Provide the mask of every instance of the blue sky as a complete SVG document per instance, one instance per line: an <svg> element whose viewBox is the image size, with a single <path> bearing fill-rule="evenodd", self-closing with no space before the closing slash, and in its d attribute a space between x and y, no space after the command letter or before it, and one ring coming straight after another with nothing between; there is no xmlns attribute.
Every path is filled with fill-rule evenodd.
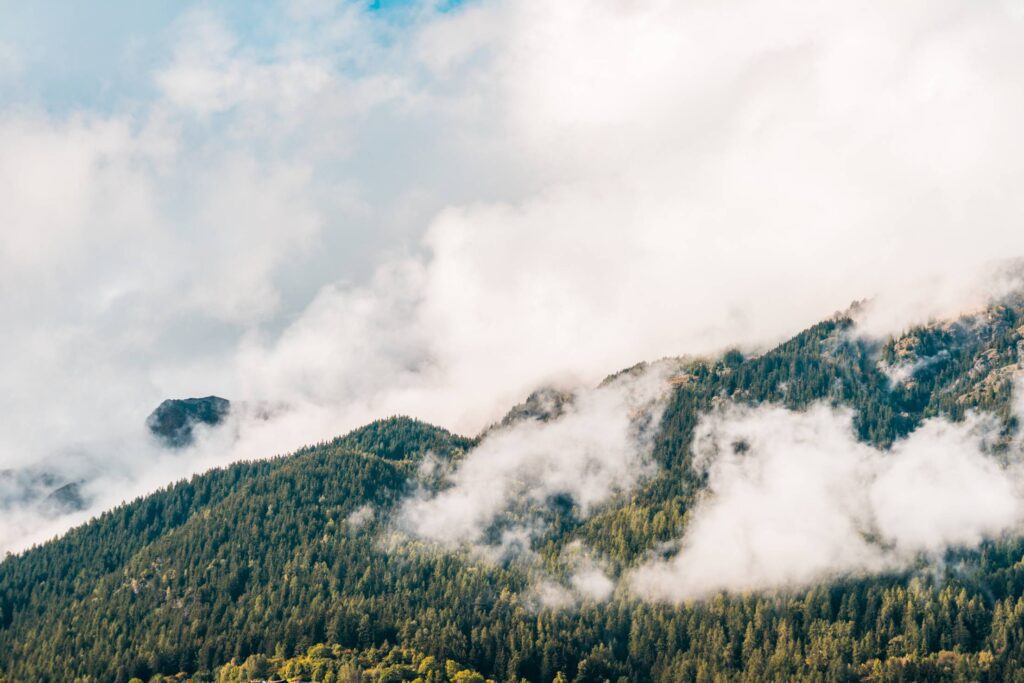
<svg viewBox="0 0 1024 683"><path fill-rule="evenodd" d="M272 47L282 36L282 27L290 23L287 3L264 0L249 2L235 0L179 2L168 0L134 2L127 0L96 0L88 3L65 0L0 0L0 45L13 50L18 69L16 74L0 75L0 105L38 106L57 113L80 108L108 110L154 96L151 72L168 62L174 41L175 22L184 15L201 7L217 15L247 49L258 51ZM398 22L409 8L417 4L409 0L375 0L353 4ZM442 13L463 4L460 0L448 0L434 6Z"/></svg>
<svg viewBox="0 0 1024 683"><path fill-rule="evenodd" d="M173 2L116 2L105 0L85 3L44 0L29 2L2 0L0 4L0 41L15 49L21 71L17 89L4 89L4 101L27 98L49 109L58 110L75 107L111 106L126 98L146 97L152 93L147 71L158 61L166 58L168 43L167 29L181 12L181 4Z"/></svg>

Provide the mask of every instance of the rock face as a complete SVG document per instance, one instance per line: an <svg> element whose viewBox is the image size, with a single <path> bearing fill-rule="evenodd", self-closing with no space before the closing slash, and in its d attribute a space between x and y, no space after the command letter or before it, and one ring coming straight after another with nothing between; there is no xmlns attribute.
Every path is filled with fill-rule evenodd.
<svg viewBox="0 0 1024 683"><path fill-rule="evenodd" d="M147 425L153 435L165 445L172 448L181 448L192 444L194 439L193 429L200 424L215 426L221 423L230 411L230 401L215 395L202 398L168 399L161 403L147 418Z"/></svg>

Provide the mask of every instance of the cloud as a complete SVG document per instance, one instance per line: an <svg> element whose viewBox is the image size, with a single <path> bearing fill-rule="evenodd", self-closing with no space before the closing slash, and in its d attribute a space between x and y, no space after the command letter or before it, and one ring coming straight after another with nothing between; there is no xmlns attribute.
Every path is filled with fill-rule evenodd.
<svg viewBox="0 0 1024 683"><path fill-rule="evenodd" d="M87 442L26 467L0 470L0 513L5 523L0 526L0 560L5 552L16 552L36 543L41 543L61 534L69 528L86 522L100 511L107 510L135 497L157 489L181 478L183 471L201 472L233 461L231 446L238 417L233 415L224 429L214 430L201 426L196 428L197 445L181 452L165 449L146 433L143 424L121 437L121 441L102 441L103 450ZM84 505L82 509L53 509L44 497L65 483L75 483ZM28 486L5 487L4 481L20 476L32 483Z"/></svg>
<svg viewBox="0 0 1024 683"><path fill-rule="evenodd" d="M373 520L375 514L372 506L366 504L361 506L347 516L346 521L348 525L351 529L359 529L369 522Z"/></svg>
<svg viewBox="0 0 1024 683"><path fill-rule="evenodd" d="M534 567L531 585L527 592L527 599L535 608L566 609L575 607L584 602L604 602L610 598L616 587L616 582L608 575L604 562L597 558L579 541L573 541L563 548L557 560L561 575L556 577Z"/></svg>
<svg viewBox="0 0 1024 683"><path fill-rule="evenodd" d="M448 206L426 223L414 289L407 286L408 269L386 264L370 285L351 288L352 297L376 299L396 311L394 325L416 342L425 372L405 373L408 347L391 359L392 344L371 365L393 367L402 390L370 393L371 399L470 432L549 377L570 374L586 380L644 358L768 344L863 297L877 297L861 326L876 336L983 302L994 287L987 276L1000 258L1022 252L1013 187L1021 169L1011 150L1023 142L1005 106L1021 98L1020 86L994 60L1018 53L1017 24L998 23L994 8L970 11L962 5L897 10L875 2L856 8L788 11L740 1L711 9L687 5L566 2L477 5L421 27L417 55L430 74L447 76L443 87L431 81L430 94L459 109L463 127L474 133L475 150L498 151L497 162L529 168L536 185ZM330 286L299 325L307 335L318 324L329 339L336 322L359 316ZM288 358L298 353L287 337L268 340L253 358ZM275 383L285 391L307 383L305 371L294 378L275 371ZM325 375L346 372L355 357L338 353ZM261 363L251 363L239 373L259 379ZM964 27L950 23L960 10L968 14ZM472 99L459 86L475 86ZM380 309L368 315L378 325Z"/></svg>
<svg viewBox="0 0 1024 683"><path fill-rule="evenodd" d="M533 583L527 592L527 598L533 606L553 609L567 609L575 607L584 601L604 602L610 598L615 588L615 582L605 574L603 570L595 565L590 565L579 569L570 577L567 585L549 578L543 578Z"/></svg>
<svg viewBox="0 0 1024 683"><path fill-rule="evenodd" d="M692 511L675 557L650 562L636 569L629 578L632 589L645 598L673 601L704 598L718 591L738 592L795 588L842 576L905 569L922 555L938 559L947 548L966 547L1019 530L1024 517L1024 478L1019 463L1004 464L986 449L985 440L997 431L978 416L957 424L935 417L885 452L857 440L851 424L852 412L819 405L801 413L774 406L748 407L733 405L703 417L695 434L694 467L707 475L707 490Z"/></svg>
<svg viewBox="0 0 1024 683"><path fill-rule="evenodd" d="M406 501L398 513L398 525L410 534L450 548L471 544L485 555L505 555L509 549L531 551L531 538L545 529L544 514L560 501L570 506L572 514L583 518L617 494L627 493L654 468L648 457L667 394L669 363L622 375L594 389L578 391L562 414L547 420L529 418L493 430L455 466L438 493L423 491ZM593 571L578 576L578 590L589 595L605 589Z"/></svg>
<svg viewBox="0 0 1024 683"><path fill-rule="evenodd" d="M588 600L601 602L609 599L614 591L616 585L601 562L590 554L580 542L573 542L562 553L563 562L568 557L572 571L569 577L569 584L579 600Z"/></svg>
<svg viewBox="0 0 1024 683"><path fill-rule="evenodd" d="M186 10L152 42L169 48L148 63L133 95L46 111L29 96L0 110L0 311L6 326L0 345L0 467L75 470L76 453L112 454L89 459L100 478L131 472L119 495L148 491L148 469L174 479L208 465L198 450L166 463L133 431L163 398L213 394L280 405L273 420L243 420L216 460L267 456L346 431L373 418L401 411L472 434L540 384L583 386L640 360L769 344L865 296L878 302L864 328L878 334L979 303L992 289L976 285L998 260L1024 254L1020 192L1024 139L1014 113L1021 109L1024 23L1006 4L959 1L905 5L881 2L822 7L784 1L700 3L487 0L440 13L427 3L379 13L351 4L306 3L286 11L250 8L242 20L213 4ZM46 87L51 81L21 75L19 88Z"/></svg>

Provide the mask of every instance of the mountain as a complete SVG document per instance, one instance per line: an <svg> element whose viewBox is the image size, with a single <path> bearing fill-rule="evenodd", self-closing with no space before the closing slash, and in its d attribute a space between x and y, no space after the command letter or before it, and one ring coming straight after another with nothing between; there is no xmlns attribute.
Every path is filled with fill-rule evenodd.
<svg viewBox="0 0 1024 683"><path fill-rule="evenodd" d="M81 490L81 486L79 482L71 482L56 489L52 492L44 499L43 504L55 513L79 511L85 509L87 504Z"/></svg>
<svg viewBox="0 0 1024 683"><path fill-rule="evenodd" d="M10 469L0 470L0 511L8 511L13 508L31 509L46 517L55 517L60 515L85 509L89 503L81 489L81 482L77 480L70 480L68 476L44 464L20 469Z"/></svg>
<svg viewBox="0 0 1024 683"><path fill-rule="evenodd" d="M773 403L798 412L820 404L850 407L857 439L884 452L934 416L963 422L973 410L992 416L992 454L1008 453L1018 429L1011 388L1024 351L1024 304L1010 299L966 317L917 327L893 339L875 340L858 335L850 313L838 314L759 356L730 351L717 359L671 360L670 394L659 415L649 456L654 464L636 485L587 510L580 501L553 496L523 558L485 557L467 546L441 547L403 533L397 520L404 501L453 486L448 476L485 443L401 416L379 421L342 437L283 456L214 470L119 507L57 539L0 563L0 677L6 682L238 681L283 676L305 680L535 681L890 680L1016 680L1024 678L1024 542L1013 536L947 551L939 564L927 562L870 574L838 575L809 587L721 594L678 604L644 601L624 590L558 605L537 597L538 578L574 586L565 558L584 548L601 559L612 581L665 552L687 527L708 481L694 463L694 439L701 417L726 402L755 406ZM555 419L572 404L572 397L554 389L539 391L511 412L493 432Z"/></svg>

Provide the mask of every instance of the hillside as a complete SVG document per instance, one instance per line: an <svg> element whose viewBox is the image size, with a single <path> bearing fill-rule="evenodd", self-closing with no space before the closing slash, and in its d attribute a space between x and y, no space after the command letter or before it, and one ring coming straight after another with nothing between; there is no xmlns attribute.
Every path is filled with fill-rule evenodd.
<svg viewBox="0 0 1024 683"><path fill-rule="evenodd" d="M603 560L613 580L658 553L684 530L706 480L692 465L692 441L700 416L726 401L803 410L818 402L853 408L855 433L862 442L887 449L933 416L962 421L971 409L992 415L999 425L993 453L1007 452L1018 426L1010 397L1024 339L1024 307L1012 300L960 320L914 328L898 338L876 341L857 336L847 314L817 324L769 352L749 358L734 350L717 359L678 361L650 453L656 466L635 488L583 514L574 500L551 499L543 529L531 539L534 560L487 560L467 549L443 549L396 533L394 515L401 501L415 491L446 486L426 462L450 469L479 443L407 418L392 418L286 456L211 471L114 510L60 538L0 563L0 676L5 682L126 681L132 679L244 680L243 662L263 671L332 681L364 671L368 680L557 680L849 680L1024 680L1024 541L987 541L978 549L951 549L943 562L873 575L841 576L808 589L719 595L678 605L645 601L618 589L607 600L585 599L556 607L535 599L538 573L566 580L565 556L581 545ZM549 418L541 393L515 409L502 425Z"/></svg>

